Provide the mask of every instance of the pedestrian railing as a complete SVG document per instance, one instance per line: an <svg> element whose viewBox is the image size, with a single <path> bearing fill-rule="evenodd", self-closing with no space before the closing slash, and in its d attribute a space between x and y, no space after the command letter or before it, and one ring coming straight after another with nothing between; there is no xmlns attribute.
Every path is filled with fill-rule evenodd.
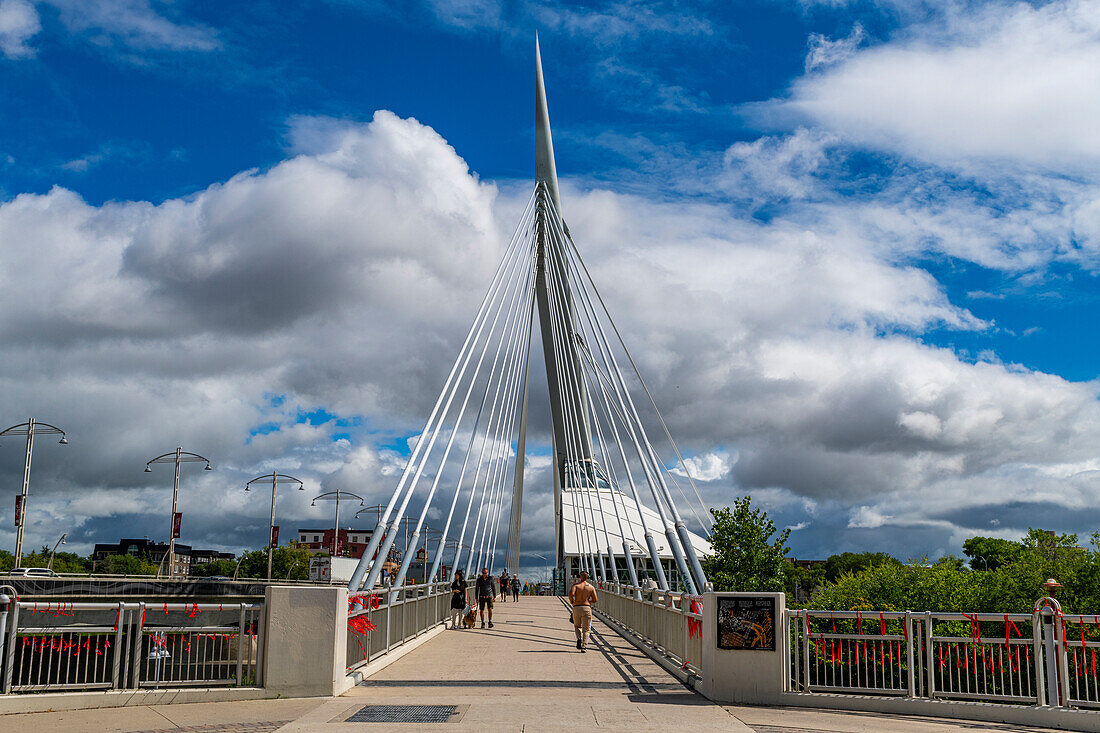
<svg viewBox="0 0 1100 733"><path fill-rule="evenodd" d="M1100 673L1095 662L1100 644L1100 617L1063 614L1053 599L1042 599L1033 614L788 610L787 615L790 667L789 691L809 693L835 693L1065 707L1100 708Z"/></svg>
<svg viewBox="0 0 1100 733"><path fill-rule="evenodd" d="M346 663L348 671L353 671L391 650L419 636L445 620L449 612L450 594L449 582L408 585L395 588L382 588L372 593L361 593L349 597Z"/></svg>
<svg viewBox="0 0 1100 733"><path fill-rule="evenodd" d="M31 602L10 600L0 618L0 690L2 694L59 691L124 690L222 686L261 687L264 604L227 604L127 602L107 603Z"/></svg>
<svg viewBox="0 0 1100 733"><path fill-rule="evenodd" d="M630 633L641 638L684 670L696 676L700 673L702 654L702 603L699 597L613 583L602 583L599 588L595 612L609 617Z"/></svg>

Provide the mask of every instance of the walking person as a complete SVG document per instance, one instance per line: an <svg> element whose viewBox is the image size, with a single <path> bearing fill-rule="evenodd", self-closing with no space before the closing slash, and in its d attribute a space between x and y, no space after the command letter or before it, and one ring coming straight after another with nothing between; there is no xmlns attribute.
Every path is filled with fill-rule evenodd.
<svg viewBox="0 0 1100 733"><path fill-rule="evenodd" d="M514 602L518 602L519 595L521 587L521 583L517 576L512 576L511 587Z"/></svg>
<svg viewBox="0 0 1100 733"><path fill-rule="evenodd" d="M507 602L507 597L509 590L509 577L507 569L505 567L500 578L499 589L502 602Z"/></svg>
<svg viewBox="0 0 1100 733"><path fill-rule="evenodd" d="M494 579L489 574L488 568L483 568L475 583L475 594L477 598L481 619L481 628L486 628L486 609L488 609L488 627L493 629L492 616L493 604L495 596Z"/></svg>
<svg viewBox="0 0 1100 733"><path fill-rule="evenodd" d="M452 596L450 604L451 614L451 629L457 629L466 606L466 594L467 584L462 570L456 570L453 580L451 584Z"/></svg>
<svg viewBox="0 0 1100 733"><path fill-rule="evenodd" d="M582 570L577 581L572 587L569 593L569 598L572 605L573 620L577 639L577 648L586 654L592 618L592 605L598 601L595 587L588 583L588 577L587 572Z"/></svg>

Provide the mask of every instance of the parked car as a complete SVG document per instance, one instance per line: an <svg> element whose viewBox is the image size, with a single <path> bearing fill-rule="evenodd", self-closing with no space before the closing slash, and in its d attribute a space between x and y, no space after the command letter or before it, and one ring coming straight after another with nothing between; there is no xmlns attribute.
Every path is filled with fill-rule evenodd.
<svg viewBox="0 0 1100 733"><path fill-rule="evenodd" d="M44 568L32 567L30 568L18 568L10 571L6 574L11 577L59 577L58 574L50 569Z"/></svg>

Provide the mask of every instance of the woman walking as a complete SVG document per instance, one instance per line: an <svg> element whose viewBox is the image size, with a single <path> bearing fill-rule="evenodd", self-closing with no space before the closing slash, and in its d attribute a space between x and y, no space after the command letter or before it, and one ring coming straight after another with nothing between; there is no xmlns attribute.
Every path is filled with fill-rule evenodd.
<svg viewBox="0 0 1100 733"><path fill-rule="evenodd" d="M451 609L451 629L458 629L460 621L467 604L466 599L466 592L467 584L462 570L456 570L453 580L451 584L452 595L450 607Z"/></svg>

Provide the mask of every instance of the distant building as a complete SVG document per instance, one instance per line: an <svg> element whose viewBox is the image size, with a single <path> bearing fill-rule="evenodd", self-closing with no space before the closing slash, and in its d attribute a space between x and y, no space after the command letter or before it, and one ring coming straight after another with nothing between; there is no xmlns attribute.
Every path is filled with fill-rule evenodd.
<svg viewBox="0 0 1100 733"><path fill-rule="evenodd" d="M827 561L823 560L800 560L794 557L790 557L786 560L796 567L803 569L811 569L825 565Z"/></svg>
<svg viewBox="0 0 1100 733"><path fill-rule="evenodd" d="M337 540L337 555L359 558L363 555L372 536L372 530L341 528ZM332 552L334 529L297 529L299 546L307 549L313 554L320 552Z"/></svg>
<svg viewBox="0 0 1100 733"><path fill-rule="evenodd" d="M137 557L145 557L162 569L163 573L178 576L190 575L191 568L220 559L235 559L234 554L210 550L197 550L188 545L176 543L174 555L170 563L165 561L170 547L168 543L151 541L147 538L137 539L124 539L115 544L96 543L93 552L93 560L98 563L116 555L129 555Z"/></svg>

